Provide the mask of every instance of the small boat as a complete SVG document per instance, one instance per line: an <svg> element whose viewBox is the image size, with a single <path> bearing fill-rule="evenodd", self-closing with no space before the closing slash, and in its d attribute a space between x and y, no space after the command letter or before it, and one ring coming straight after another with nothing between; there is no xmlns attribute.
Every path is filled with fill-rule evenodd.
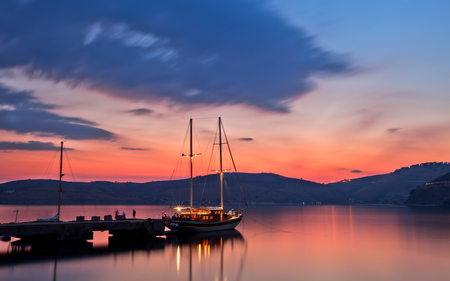
<svg viewBox="0 0 450 281"><path fill-rule="evenodd" d="M216 171L220 173L220 182L221 206L209 206L193 207L193 158L199 154L193 154L192 130L192 119L190 119L189 127L190 129L190 151L189 155L181 154L185 157L190 157L190 206L186 207L176 206L172 208L176 211L174 216L169 217L164 214L166 225L171 231L186 232L198 232L221 231L234 229L241 221L247 208L247 203L245 202L246 208L239 210L234 210L232 209L225 213L224 211L223 196L223 184L224 170L222 166L222 145L227 144L236 175L240 184L235 165L228 142L226 135L223 130L222 119L218 117L219 127L218 133L219 137L218 143L219 147L220 162L219 160L220 168ZM222 142L222 130L225 137L225 143ZM242 187L240 185L241 193L245 201L242 191Z"/></svg>
<svg viewBox="0 0 450 281"><path fill-rule="evenodd" d="M60 222L60 208L61 204L62 184L62 177L65 175L62 173L63 155L63 141L61 141L60 154L59 180L58 197L58 209L57 214L53 217L43 218L39 218L35 221L38 222ZM16 222L17 220L17 213L16 215Z"/></svg>

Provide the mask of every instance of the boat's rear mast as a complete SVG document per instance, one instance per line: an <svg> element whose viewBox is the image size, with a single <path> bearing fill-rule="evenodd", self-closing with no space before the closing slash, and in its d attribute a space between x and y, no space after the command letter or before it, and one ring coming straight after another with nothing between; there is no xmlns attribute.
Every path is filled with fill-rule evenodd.
<svg viewBox="0 0 450 281"><path fill-rule="evenodd" d="M192 117L190 120L190 208L194 207L193 206L193 132L192 121Z"/></svg>
<svg viewBox="0 0 450 281"><path fill-rule="evenodd" d="M221 207L223 211L223 175L222 158L222 143L221 132L222 130L221 117L218 118L219 122L219 141L220 159L220 179L221 197Z"/></svg>
<svg viewBox="0 0 450 281"><path fill-rule="evenodd" d="M60 208L61 202L62 184L62 176L63 176L62 172L62 168L63 152L63 141L61 141L60 159L60 167L59 184L59 188L58 205L58 213L57 220L59 223L60 219Z"/></svg>

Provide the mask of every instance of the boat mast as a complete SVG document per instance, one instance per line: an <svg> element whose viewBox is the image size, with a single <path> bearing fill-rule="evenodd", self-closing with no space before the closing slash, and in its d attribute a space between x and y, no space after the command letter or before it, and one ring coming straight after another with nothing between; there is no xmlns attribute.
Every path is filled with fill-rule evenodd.
<svg viewBox="0 0 450 281"><path fill-rule="evenodd" d="M193 139L192 132L193 132L192 125L192 117L190 120L190 208L194 207L193 206L193 144L192 137Z"/></svg>
<svg viewBox="0 0 450 281"><path fill-rule="evenodd" d="M62 172L62 168L63 152L63 141L61 141L60 159L60 163L59 184L59 189L58 206L58 214L57 221L60 221L60 206L61 202L62 184L62 176L63 176Z"/></svg>
<svg viewBox="0 0 450 281"><path fill-rule="evenodd" d="M220 159L220 178L221 196L221 207L223 211L223 177L222 160L222 145L221 132L222 130L221 117L219 117L219 141Z"/></svg>

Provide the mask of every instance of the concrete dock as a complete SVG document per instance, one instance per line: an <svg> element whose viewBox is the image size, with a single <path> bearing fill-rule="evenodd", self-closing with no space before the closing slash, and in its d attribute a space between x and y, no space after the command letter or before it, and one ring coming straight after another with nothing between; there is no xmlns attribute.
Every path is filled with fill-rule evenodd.
<svg viewBox="0 0 450 281"><path fill-rule="evenodd" d="M121 220L101 221L97 220L60 222L36 222L10 223L0 224L0 236L8 236L20 238L24 240L46 240L67 241L84 240L93 239L93 231L103 231L107 230L115 237L134 237L138 238L159 236L164 234L165 224L164 220L158 219L127 219Z"/></svg>

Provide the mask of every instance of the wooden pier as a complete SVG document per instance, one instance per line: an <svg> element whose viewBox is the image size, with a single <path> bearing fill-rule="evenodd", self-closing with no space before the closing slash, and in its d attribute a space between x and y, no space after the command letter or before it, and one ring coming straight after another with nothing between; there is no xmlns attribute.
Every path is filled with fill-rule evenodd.
<svg viewBox="0 0 450 281"><path fill-rule="evenodd" d="M103 231L107 230L115 237L129 237L133 238L154 237L165 234L165 224L164 220L158 219L127 219L125 220L96 220L61 222L36 222L10 223L0 224L0 236L8 236L20 238L24 240L39 240L70 241L93 239L93 231Z"/></svg>

